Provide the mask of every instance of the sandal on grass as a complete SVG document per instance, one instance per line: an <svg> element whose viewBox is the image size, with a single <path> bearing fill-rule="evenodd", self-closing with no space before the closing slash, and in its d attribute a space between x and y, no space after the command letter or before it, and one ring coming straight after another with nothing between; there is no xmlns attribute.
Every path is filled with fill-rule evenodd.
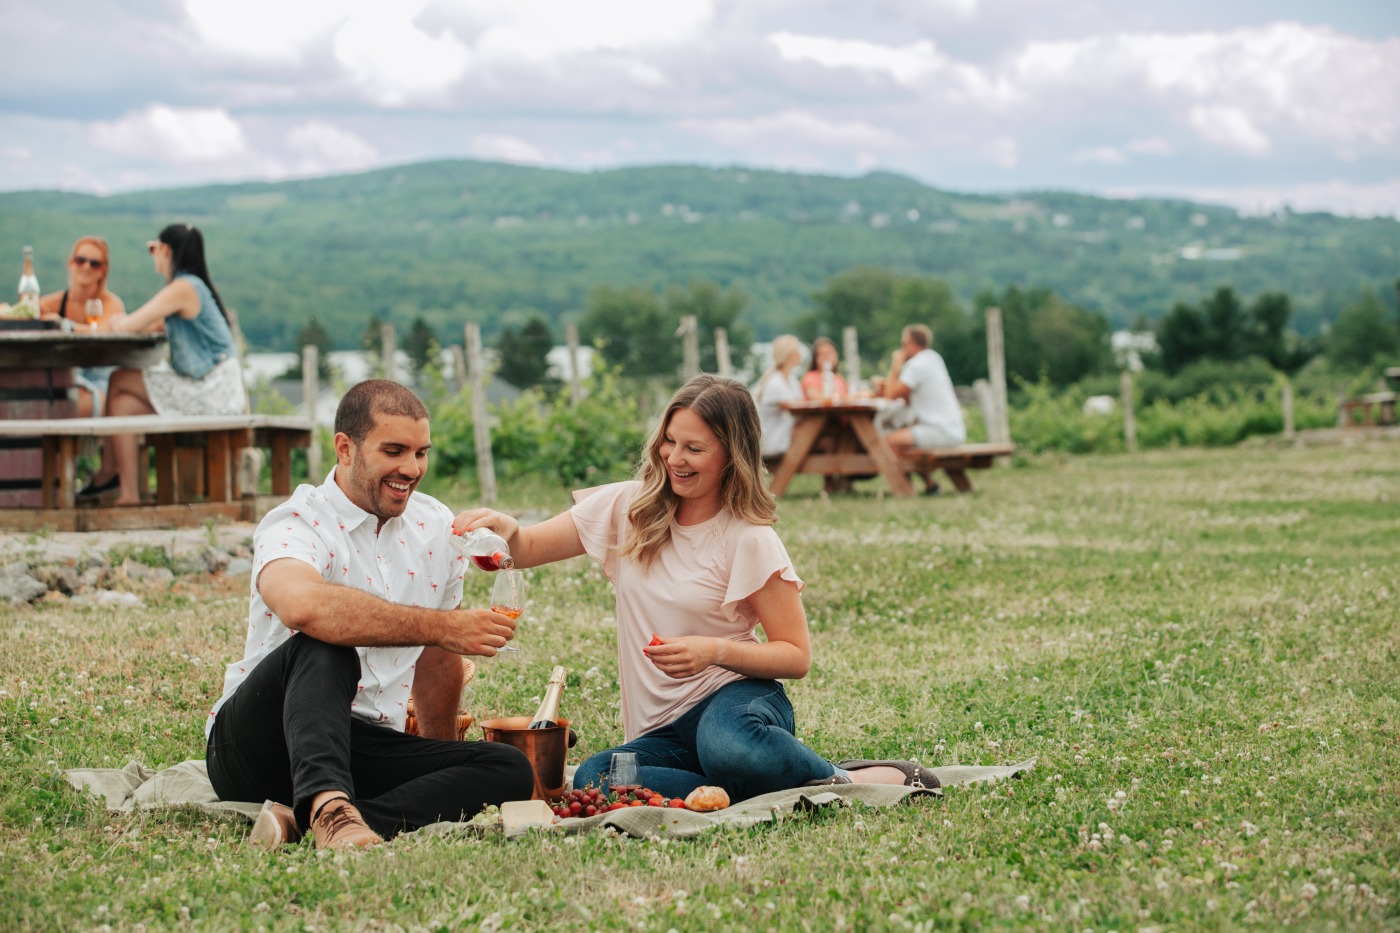
<svg viewBox="0 0 1400 933"><path fill-rule="evenodd" d="M941 787L941 783L936 775L930 770L908 760L878 760L852 759L835 763L837 768L847 771L872 767L891 767L902 771L906 777L904 786L933 790Z"/></svg>

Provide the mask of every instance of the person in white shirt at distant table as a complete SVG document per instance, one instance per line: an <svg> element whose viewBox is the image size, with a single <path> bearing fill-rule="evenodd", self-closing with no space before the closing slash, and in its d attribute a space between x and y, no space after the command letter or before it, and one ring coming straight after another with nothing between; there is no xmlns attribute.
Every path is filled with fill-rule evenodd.
<svg viewBox="0 0 1400 933"><path fill-rule="evenodd" d="M877 389L884 398L904 401L908 407L907 424L896 428L885 436L896 456L902 456L911 450L956 447L966 442L966 429L961 408L943 358L931 348L932 331L924 325L914 324L905 327L901 333L900 347L892 353L889 375ZM921 473L925 484L925 494L936 494L940 488L929 473Z"/></svg>

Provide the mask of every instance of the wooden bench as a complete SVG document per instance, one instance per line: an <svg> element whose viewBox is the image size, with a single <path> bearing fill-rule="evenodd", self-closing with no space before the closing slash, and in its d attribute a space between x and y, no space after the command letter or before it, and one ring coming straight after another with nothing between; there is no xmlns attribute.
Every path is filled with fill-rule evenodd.
<svg viewBox="0 0 1400 933"><path fill-rule="evenodd" d="M257 490L240 488L237 468L243 449L262 448L271 450L271 486L273 495L284 497L291 493L291 449L311 446L314 426L308 419L265 415L178 417L145 415L122 417L23 419L0 421L0 438L36 438L43 446L42 512L93 511L76 507L75 469L80 439L134 434L144 438L144 446L154 453L157 485L154 507L183 506L193 498L181 489L178 466L183 450L196 450L203 503L222 507L200 511L240 516L239 499L257 494ZM0 510L0 524L13 527L18 509ZM129 520L121 520L113 526L140 527ZM142 509L111 509L103 511L131 513ZM167 510L166 519L183 513Z"/></svg>
<svg viewBox="0 0 1400 933"><path fill-rule="evenodd" d="M997 457L1011 456L1014 452L1014 443L973 443L951 448L933 449L916 449L906 452L900 459L902 466L909 472L928 473L942 468L956 489L962 492L972 492L974 487L966 472L971 469L986 469L991 467Z"/></svg>
<svg viewBox="0 0 1400 933"><path fill-rule="evenodd" d="M1392 425L1396 423L1396 406L1397 392L1377 392L1342 402L1342 425L1349 427L1383 425Z"/></svg>

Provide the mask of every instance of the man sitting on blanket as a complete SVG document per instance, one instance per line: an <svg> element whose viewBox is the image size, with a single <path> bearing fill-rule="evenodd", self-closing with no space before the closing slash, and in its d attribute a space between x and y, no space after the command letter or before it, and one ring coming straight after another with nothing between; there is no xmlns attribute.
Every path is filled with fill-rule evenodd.
<svg viewBox="0 0 1400 933"><path fill-rule="evenodd" d="M457 711L464 682L462 655L492 656L514 636L514 621L487 609L458 610L466 565L447 544L453 513L438 501L413 491L426 472L430 436L428 411L410 390L389 380L370 380L354 387L342 398L335 417L336 465L322 486L301 485L287 502L268 513L257 528L245 657L227 667L223 695L211 713L206 730L208 774L220 800L266 801L250 838L265 847L298 841L308 829L319 848L346 849L375 845L387 837L438 821L468 818L486 805L531 797L534 776L527 757L507 744L456 741ZM422 736L403 733L410 695Z"/></svg>

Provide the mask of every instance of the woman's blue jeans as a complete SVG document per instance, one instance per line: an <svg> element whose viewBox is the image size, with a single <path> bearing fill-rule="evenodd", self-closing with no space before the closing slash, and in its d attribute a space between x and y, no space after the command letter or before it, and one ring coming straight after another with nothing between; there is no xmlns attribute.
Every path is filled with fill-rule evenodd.
<svg viewBox="0 0 1400 933"><path fill-rule="evenodd" d="M833 776L835 767L795 738L793 710L782 685L778 681L746 679L728 683L672 723L653 730L621 746L600 752L584 760L573 777L573 786L606 785L614 751L636 752L641 784L667 797L684 797L697 786L721 785L735 801Z"/></svg>

